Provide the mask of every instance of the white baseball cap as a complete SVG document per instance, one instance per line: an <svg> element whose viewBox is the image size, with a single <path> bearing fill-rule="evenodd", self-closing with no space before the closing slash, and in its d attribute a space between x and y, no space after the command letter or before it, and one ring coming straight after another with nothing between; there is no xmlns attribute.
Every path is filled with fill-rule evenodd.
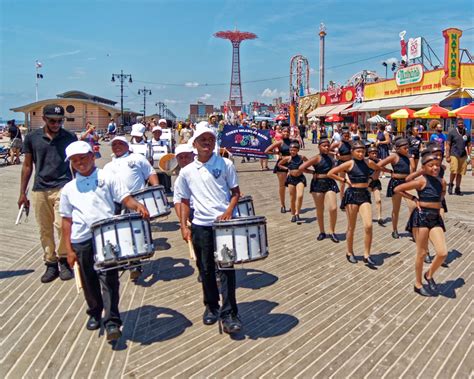
<svg viewBox="0 0 474 379"><path fill-rule="evenodd" d="M193 142L202 135L207 133L212 134L215 138L216 136L216 134L213 129L212 129L208 127L200 127L202 128L197 128L191 140L191 143L195 143Z"/></svg>
<svg viewBox="0 0 474 379"><path fill-rule="evenodd" d="M203 121L199 122L196 126L196 130L198 130L200 128L209 128L209 123L206 121Z"/></svg>
<svg viewBox="0 0 474 379"><path fill-rule="evenodd" d="M117 136L115 137L110 141L110 145L112 145L114 141L119 141L125 143L128 147L129 143L125 137L123 136Z"/></svg>
<svg viewBox="0 0 474 379"><path fill-rule="evenodd" d="M159 119L158 124L163 123L167 124L167 120L165 119Z"/></svg>
<svg viewBox="0 0 474 379"><path fill-rule="evenodd" d="M175 149L175 156L177 156L182 153L192 153L193 151L194 150L192 145L190 144L179 144Z"/></svg>
<svg viewBox="0 0 474 379"><path fill-rule="evenodd" d="M131 136L138 137L143 137L144 133L138 130L132 130L131 132Z"/></svg>
<svg viewBox="0 0 474 379"><path fill-rule="evenodd" d="M156 131L162 131L162 128L159 126L154 126L152 129L152 133Z"/></svg>
<svg viewBox="0 0 474 379"><path fill-rule="evenodd" d="M65 150L66 156L65 162L69 160L71 156L82 154L93 153L92 148L90 144L84 141L75 141L67 146Z"/></svg>

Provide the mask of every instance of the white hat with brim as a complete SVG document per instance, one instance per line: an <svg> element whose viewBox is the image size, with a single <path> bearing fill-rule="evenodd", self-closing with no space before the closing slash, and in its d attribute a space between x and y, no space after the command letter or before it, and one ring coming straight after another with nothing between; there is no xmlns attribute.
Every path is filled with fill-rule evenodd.
<svg viewBox="0 0 474 379"><path fill-rule="evenodd" d="M164 123L167 124L167 120L165 119L159 119L158 124Z"/></svg>
<svg viewBox="0 0 474 379"><path fill-rule="evenodd" d="M208 127L199 127L201 128L196 128L196 130L191 140L190 139L190 143L194 143L194 141L202 135L207 133L212 135L216 138L216 134L213 129L212 129Z"/></svg>
<svg viewBox="0 0 474 379"><path fill-rule="evenodd" d="M114 141L119 141L127 145L128 147L129 143L125 137L123 136L117 136L115 137L110 141L110 145L112 145Z"/></svg>
<svg viewBox="0 0 474 379"><path fill-rule="evenodd" d="M182 153L193 153L193 149L194 150L191 144L179 144L175 149L175 156L177 156Z"/></svg>
<svg viewBox="0 0 474 379"><path fill-rule="evenodd" d="M152 133L156 131L162 131L162 128L159 126L154 126L152 129Z"/></svg>
<svg viewBox="0 0 474 379"><path fill-rule="evenodd" d="M132 130L131 132L131 136L136 137L143 137L144 133L140 131L136 130Z"/></svg>
<svg viewBox="0 0 474 379"><path fill-rule="evenodd" d="M65 162L66 161L68 161L72 156L77 155L92 153L92 148L90 144L84 141L75 141L67 146L65 150L66 156Z"/></svg>

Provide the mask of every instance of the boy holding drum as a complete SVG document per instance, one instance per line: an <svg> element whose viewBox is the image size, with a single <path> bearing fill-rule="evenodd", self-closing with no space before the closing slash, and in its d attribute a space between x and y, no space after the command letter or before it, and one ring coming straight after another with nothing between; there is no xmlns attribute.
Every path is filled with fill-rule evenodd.
<svg viewBox="0 0 474 379"><path fill-rule="evenodd" d="M106 172L95 167L95 158L91 146L83 141L77 141L69 145L66 149L66 158L71 164L76 173L76 178L65 185L61 192L60 207L60 213L62 217L62 231L65 241L68 263L72 267L77 260L83 286L84 294L88 307L89 320L86 325L87 330L95 330L100 328L101 314L105 310L103 321L108 341L115 341L121 337L121 320L118 308L119 300L119 282L118 271L114 269L103 272L96 272L94 268L94 255L91 228L92 223L114 217L114 202L118 202L129 208L138 212L145 218L149 217L147 209L130 196L129 192L120 180L115 178Z"/></svg>
<svg viewBox="0 0 474 379"><path fill-rule="evenodd" d="M219 310L219 291L217 286L214 256L214 234L212 226L215 220L224 221L232 218L234 208L237 204L240 194L235 167L230 160L213 153L216 142L216 135L214 131L206 126L197 129L192 139L194 147L197 151L197 156L194 161L182 169L180 173L181 207L180 223L182 236L186 242L192 239L198 267L201 276L205 309L203 316L203 323L208 326L216 323L221 318L224 332L230 334L239 332L241 328L236 299L236 278L234 270L220 270L220 278L222 297L222 304ZM189 217L191 198L193 202L194 215L190 232L186 224Z"/></svg>

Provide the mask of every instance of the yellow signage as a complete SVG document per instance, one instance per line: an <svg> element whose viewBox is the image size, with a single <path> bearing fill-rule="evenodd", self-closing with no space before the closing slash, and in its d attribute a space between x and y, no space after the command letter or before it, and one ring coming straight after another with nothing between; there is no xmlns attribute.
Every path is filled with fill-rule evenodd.
<svg viewBox="0 0 474 379"><path fill-rule="evenodd" d="M443 35L445 39L445 51L444 68L445 74L442 80L443 83L449 86L461 86L460 67L460 44L459 40L462 35L462 31L456 28L450 28L443 31Z"/></svg>

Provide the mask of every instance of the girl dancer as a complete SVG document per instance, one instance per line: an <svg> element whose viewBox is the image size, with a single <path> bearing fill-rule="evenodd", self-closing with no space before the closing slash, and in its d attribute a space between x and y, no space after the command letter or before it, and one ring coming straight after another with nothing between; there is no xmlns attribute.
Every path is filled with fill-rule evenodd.
<svg viewBox="0 0 474 379"><path fill-rule="evenodd" d="M388 170L391 174L391 178L388 184L387 193L387 197L392 197L392 228L393 226L392 236L395 240L399 238L398 229L398 223L401 200L401 195L394 193L394 189L399 185L405 182L405 178L413 171L413 163L410 165L409 152L409 144L407 140L403 138L399 138L395 142L396 153L382 160L377 164L380 168L384 168L388 164L392 164L392 170ZM411 211L414 207L414 204L410 201L408 205Z"/></svg>
<svg viewBox="0 0 474 379"><path fill-rule="evenodd" d="M335 227L337 219L337 201L336 197L339 189L334 179L329 178L327 174L335 165L335 161L329 154L330 142L327 138L319 140L319 154L309 160L301 165L300 169L303 170L311 166L315 167L312 181L311 179L310 192L312 194L315 205L318 224L320 232L316 240L320 241L326 238L324 222L324 216L325 200L327 204L329 215L329 237L334 243L340 242L335 234Z"/></svg>
<svg viewBox="0 0 474 379"><path fill-rule="evenodd" d="M381 182L379 178L379 172L375 172L374 170L370 169L369 171L370 175L369 180L369 190L373 193L376 205L378 221L379 226L385 226L382 217L382 210L381 193L382 187ZM368 158L376 164L379 162L378 153L378 149L373 146L368 149Z"/></svg>
<svg viewBox="0 0 474 379"><path fill-rule="evenodd" d="M416 203L416 207L411 214L406 230L412 232L416 242L417 248L417 253L415 263L415 280L414 291L423 296L431 296L437 294L438 290L437 285L433 278L434 274L444 261L447 255L447 248L444 234L445 230L443 219L440 212L441 206L441 201L445 194L446 190L446 184L445 180L438 177L441 164L440 160L434 154L428 154L422 157L423 176L416 180L401 184L395 189L395 193L413 201ZM422 280L423 261L428 249L428 241L432 240L436 253L436 255L428 271L424 273L423 277L427 283L429 290L423 287ZM411 190L416 190L418 194L418 198L408 193L406 193Z"/></svg>
<svg viewBox="0 0 474 379"><path fill-rule="evenodd" d="M421 139L419 130L417 127L413 127L408 130L408 137L407 137L409 144L409 152L411 157L414 161L414 170L418 169L417 168L420 156L420 152L422 144L422 139Z"/></svg>
<svg viewBox="0 0 474 379"><path fill-rule="evenodd" d="M280 169L287 172L287 176L284 184L289 188L291 213L292 215L291 222L301 222L300 215L299 217L303 199L304 189L306 186L306 178L302 172L312 173L308 170L303 170L299 167L308 160L307 157L298 154L301 145L294 141L290 145L290 155L281 159L278 163L279 170Z"/></svg>
<svg viewBox="0 0 474 379"><path fill-rule="evenodd" d="M290 145L291 141L289 137L289 128L285 127L281 131L281 140L276 141L265 150L265 154L278 154L278 159L276 164L273 170L273 172L277 174L279 185L279 195L281 206L281 213L286 213L285 202L285 183L287 175L287 171L279 167L279 163L282 158L290 155Z"/></svg>
<svg viewBox="0 0 474 379"><path fill-rule="evenodd" d="M329 150L336 152L337 161L337 165L343 164L345 162L351 160L351 139L349 130L346 126L342 130L341 137L342 137L340 141L333 142ZM344 181L341 187L341 193L340 197L341 201L341 207L340 205L341 210L345 210L342 205L342 201L345 187Z"/></svg>
<svg viewBox="0 0 474 379"><path fill-rule="evenodd" d="M372 211L370 194L368 190L370 171L370 167L376 172L381 169L372 161L365 157L365 145L360 141L355 141L352 146L352 159L332 169L327 173L330 178L349 184L345 192L341 206L345 206L348 222L346 237L348 251L346 255L347 260L351 263L357 263L353 249L353 242L357 219L357 215L360 214L364 225L365 236L364 241L365 247L363 260L370 268L374 268L375 263L370 256L372 237ZM347 173L349 180L344 177ZM338 174L344 174L343 178Z"/></svg>

